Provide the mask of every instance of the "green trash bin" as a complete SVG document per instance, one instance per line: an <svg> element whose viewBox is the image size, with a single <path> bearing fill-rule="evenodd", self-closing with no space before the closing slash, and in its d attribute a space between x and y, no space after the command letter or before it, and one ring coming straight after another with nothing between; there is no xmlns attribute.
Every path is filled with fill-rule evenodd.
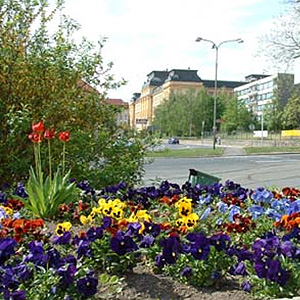
<svg viewBox="0 0 300 300"><path fill-rule="evenodd" d="M188 182L189 182L194 186L198 184L206 185L210 185L216 183L217 183L222 179L205 173L204 173L194 169L189 169L190 173L189 174Z"/></svg>

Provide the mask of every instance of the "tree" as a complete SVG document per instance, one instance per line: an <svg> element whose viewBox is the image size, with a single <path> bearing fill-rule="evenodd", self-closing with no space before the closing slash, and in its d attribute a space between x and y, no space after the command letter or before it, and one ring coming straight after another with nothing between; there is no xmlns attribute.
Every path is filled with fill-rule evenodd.
<svg viewBox="0 0 300 300"><path fill-rule="evenodd" d="M294 58L300 54L300 33L299 29L300 23L300 5L294 0L289 0L291 1L286 1L287 7L285 14L280 15L274 22L271 32L261 37L261 47L262 51L267 57L271 59L276 67L282 65L285 69L289 67L294 60Z"/></svg>
<svg viewBox="0 0 300 300"><path fill-rule="evenodd" d="M145 146L139 136L127 131L122 131L113 121L117 111L104 102L108 89L117 88L125 82L116 82L111 74L112 62L105 66L99 50L103 47L105 40L101 39L96 45L83 38L79 44L75 43L72 36L79 28L78 24L62 15L58 29L53 34L49 33L47 27L58 11L63 12L64 0L57 1L54 9L48 13L50 0L1 0L0 5L0 123L1 127L0 146L0 184L6 181L19 180L27 176L29 165L32 164L31 145L27 137L31 127L31 122L44 121L48 127L59 130L71 130L71 138L68 148L68 164L72 171L72 175L78 179L90 179L96 184L104 185L116 183L121 180L137 179L136 174L141 174ZM126 135L137 147L123 147L123 142L116 144L116 140L126 140ZM59 164L60 144L54 145L54 154L58 157L57 164ZM92 168L96 160L101 161L101 169ZM113 176L108 175L117 164L118 166ZM131 166L130 173L127 166Z"/></svg>
<svg viewBox="0 0 300 300"><path fill-rule="evenodd" d="M247 130L249 125L253 123L254 123L254 118L252 113L248 111L245 105L240 101L238 101L237 97L231 97L224 100L224 102L225 108L222 117L225 121L221 126L221 130L228 132L236 131L239 128L246 130Z"/></svg>
<svg viewBox="0 0 300 300"><path fill-rule="evenodd" d="M283 125L285 129L300 129L300 98L298 94L294 93L290 99L289 99L284 111L283 116Z"/></svg>
<svg viewBox="0 0 300 300"><path fill-rule="evenodd" d="M205 130L210 131L212 130L213 106L213 98L209 95L207 93L205 89L198 91L192 89L188 91L172 93L169 99L165 99L163 103L158 106L155 112L154 126L160 128L161 132L169 136L199 136L202 129L202 121L205 125Z"/></svg>

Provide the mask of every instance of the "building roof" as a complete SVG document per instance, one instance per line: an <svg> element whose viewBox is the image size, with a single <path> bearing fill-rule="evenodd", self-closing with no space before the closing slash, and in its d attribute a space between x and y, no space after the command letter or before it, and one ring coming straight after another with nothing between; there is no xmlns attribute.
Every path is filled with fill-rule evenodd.
<svg viewBox="0 0 300 300"><path fill-rule="evenodd" d="M217 83L217 87L220 88L225 87L223 88L228 88L233 89L242 85L246 84L246 82L234 81L228 81L218 80ZM214 88L215 84L215 80L201 80L201 83L202 81L204 87L209 88Z"/></svg>
<svg viewBox="0 0 300 300"><path fill-rule="evenodd" d="M163 84L167 78L169 73L168 71L151 71L147 76L147 80L144 85L149 86L159 86Z"/></svg>
<svg viewBox="0 0 300 300"><path fill-rule="evenodd" d="M113 99L109 98L104 101L108 104L109 104L117 106L128 107L128 103L123 101L122 99Z"/></svg>
<svg viewBox="0 0 300 300"><path fill-rule="evenodd" d="M191 82L201 82L201 78L198 76L197 71L197 70L184 69L186 70L178 69L173 69L169 72L167 80L165 81L172 81Z"/></svg>
<svg viewBox="0 0 300 300"><path fill-rule="evenodd" d="M164 84L166 82L174 81L189 82L201 82L201 78L197 75L197 70L183 69L173 69L169 71L154 71L150 72L147 76L147 80L144 84L144 86L160 86Z"/></svg>
<svg viewBox="0 0 300 300"><path fill-rule="evenodd" d="M270 76L272 75L258 74L251 74L247 76L246 75L245 80L248 82L259 80Z"/></svg>

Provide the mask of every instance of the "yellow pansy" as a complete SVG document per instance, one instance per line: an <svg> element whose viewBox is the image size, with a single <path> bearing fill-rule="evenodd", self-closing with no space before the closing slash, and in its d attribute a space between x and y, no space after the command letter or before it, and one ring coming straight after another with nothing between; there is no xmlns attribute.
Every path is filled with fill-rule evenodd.
<svg viewBox="0 0 300 300"><path fill-rule="evenodd" d="M139 234L142 234L144 232L145 228L145 226L143 222L138 223L142 226L141 227L139 230Z"/></svg>
<svg viewBox="0 0 300 300"><path fill-rule="evenodd" d="M102 210L103 215L106 216L111 216L111 213L114 206L113 207L113 203L110 199L108 202L108 203L105 204Z"/></svg>
<svg viewBox="0 0 300 300"><path fill-rule="evenodd" d="M148 222L151 222L151 217L147 212L147 210L138 210L136 213L136 217L137 217L139 221L144 220Z"/></svg>
<svg viewBox="0 0 300 300"><path fill-rule="evenodd" d="M192 203L192 199L190 198L188 198L185 196L182 198L177 202L176 201L175 207L179 207L181 204L182 203Z"/></svg>
<svg viewBox="0 0 300 300"><path fill-rule="evenodd" d="M102 198L101 197L98 201L99 209L102 211L105 206L107 203L106 204L106 199Z"/></svg>
<svg viewBox="0 0 300 300"><path fill-rule="evenodd" d="M195 228L199 219L199 216L195 213L193 213L189 215L185 218L185 225L190 228L192 227Z"/></svg>
<svg viewBox="0 0 300 300"><path fill-rule="evenodd" d="M113 207L110 215L112 215L110 216L117 220L119 220L123 218L123 210L121 208L117 207Z"/></svg>
<svg viewBox="0 0 300 300"><path fill-rule="evenodd" d="M0 208L3 209L6 215L12 215L13 214L13 210L11 208L4 206L1 205Z"/></svg>
<svg viewBox="0 0 300 300"><path fill-rule="evenodd" d="M101 209L99 207L95 208L97 207L93 207L91 213L89 215L90 218L94 219L97 215L101 213Z"/></svg>
<svg viewBox="0 0 300 300"><path fill-rule="evenodd" d="M134 212L133 211L128 219L127 217L127 221L130 223L138 222L138 218Z"/></svg>
<svg viewBox="0 0 300 300"><path fill-rule="evenodd" d="M178 227L185 226L185 218L180 218L175 221L175 226Z"/></svg>
<svg viewBox="0 0 300 300"><path fill-rule="evenodd" d="M181 202L179 206L179 213L181 216L182 217L187 217L190 213L191 215L192 209L192 203L190 202Z"/></svg>
<svg viewBox="0 0 300 300"><path fill-rule="evenodd" d="M113 206L116 207L123 209L127 208L126 207L126 204L119 199L118 198L113 201Z"/></svg>
<svg viewBox="0 0 300 300"><path fill-rule="evenodd" d="M58 236L59 234L59 236L64 234L64 232L69 231L72 226L73 225L69 222L65 222L57 224L56 230L55 231Z"/></svg>
<svg viewBox="0 0 300 300"><path fill-rule="evenodd" d="M87 217L83 215L80 216L80 221L83 225L90 224L93 222L93 218L92 218L89 216Z"/></svg>

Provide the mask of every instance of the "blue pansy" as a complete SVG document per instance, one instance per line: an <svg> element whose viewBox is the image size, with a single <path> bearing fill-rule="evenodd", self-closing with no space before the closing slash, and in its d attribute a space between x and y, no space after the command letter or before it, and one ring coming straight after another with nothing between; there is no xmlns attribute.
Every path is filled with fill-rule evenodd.
<svg viewBox="0 0 300 300"><path fill-rule="evenodd" d="M234 215L239 215L241 212L241 208L239 206L233 205L230 208L229 215L228 217L230 222L233 222L234 221L233 218Z"/></svg>
<svg viewBox="0 0 300 300"><path fill-rule="evenodd" d="M217 203L218 211L222 213L226 213L224 212L228 211L228 205L225 203L221 201Z"/></svg>
<svg viewBox="0 0 300 300"><path fill-rule="evenodd" d="M262 207L258 205L252 205L248 210L250 213L253 219L256 219L261 216L265 213L265 208Z"/></svg>

